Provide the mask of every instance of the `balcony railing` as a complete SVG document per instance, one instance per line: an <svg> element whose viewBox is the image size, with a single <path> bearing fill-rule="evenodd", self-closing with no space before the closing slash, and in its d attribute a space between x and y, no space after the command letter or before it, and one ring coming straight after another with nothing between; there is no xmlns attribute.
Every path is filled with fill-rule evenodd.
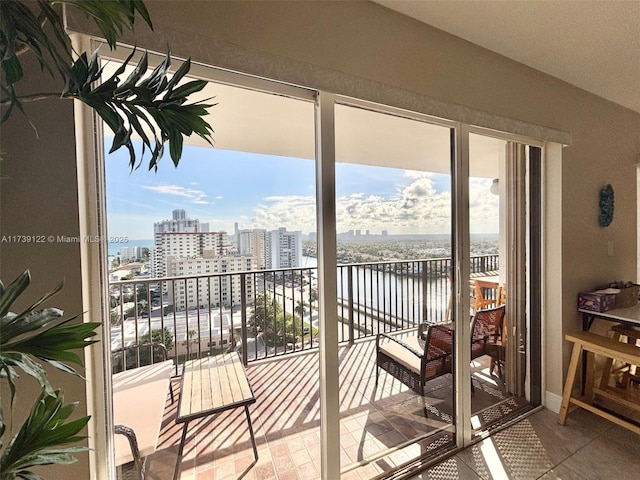
<svg viewBox="0 0 640 480"><path fill-rule="evenodd" d="M186 277L152 278L134 278L110 283L111 329L111 349L116 351L130 345L151 340L164 342L176 362L176 367L185 360L239 348L245 362L316 348L318 344L318 314L317 267L218 273ZM385 331L405 330L422 322L445 323L450 293L451 258L408 261L396 261L339 265L337 273L338 327L339 342L349 342ZM486 255L471 258L471 272L476 274L498 270L498 255Z"/></svg>

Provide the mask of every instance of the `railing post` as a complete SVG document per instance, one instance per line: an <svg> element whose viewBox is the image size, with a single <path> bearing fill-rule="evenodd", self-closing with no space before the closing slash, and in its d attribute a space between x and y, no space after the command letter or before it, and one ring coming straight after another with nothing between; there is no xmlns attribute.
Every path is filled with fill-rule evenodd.
<svg viewBox="0 0 640 480"><path fill-rule="evenodd" d="M354 345L354 312L353 305L354 307L353 299L354 295L353 294L353 266L349 265L347 271L348 276L347 280L348 286L348 337L349 345Z"/></svg>
<svg viewBox="0 0 640 480"><path fill-rule="evenodd" d="M243 274L240 275L241 291L241 330L242 352L242 361L245 366L248 364L247 331L246 304L246 276ZM256 347L257 349L257 342Z"/></svg>
<svg viewBox="0 0 640 480"><path fill-rule="evenodd" d="M422 296L423 314L421 322L427 322L428 310L427 302L428 296L427 288L428 284L427 265L427 261L421 261L422 290Z"/></svg>

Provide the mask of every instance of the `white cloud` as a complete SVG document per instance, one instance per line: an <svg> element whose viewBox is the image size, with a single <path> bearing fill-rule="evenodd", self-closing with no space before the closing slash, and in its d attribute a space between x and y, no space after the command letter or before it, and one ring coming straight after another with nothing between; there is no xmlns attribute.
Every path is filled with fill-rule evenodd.
<svg viewBox="0 0 640 480"><path fill-rule="evenodd" d="M203 191L184 187L177 185L160 185L156 186L143 186L142 188L153 191L160 194L179 196L189 199L191 203L198 204L209 204L210 202L206 200L207 194Z"/></svg>
<svg viewBox="0 0 640 480"><path fill-rule="evenodd" d="M373 194L355 193L337 198L336 205L337 231L360 230L370 229L374 234L386 229L391 233L448 233L451 228L451 196L449 191L439 192L434 188L432 175L407 171L405 177L412 180L406 186L399 188L398 193L390 198ZM254 228L274 228L285 225L289 230L316 231L316 211L315 198L311 196L272 196L264 198L263 203L255 209L255 215L251 222ZM481 233L498 232L498 197L489 193L491 180L483 179L470 179L470 219L472 232Z"/></svg>

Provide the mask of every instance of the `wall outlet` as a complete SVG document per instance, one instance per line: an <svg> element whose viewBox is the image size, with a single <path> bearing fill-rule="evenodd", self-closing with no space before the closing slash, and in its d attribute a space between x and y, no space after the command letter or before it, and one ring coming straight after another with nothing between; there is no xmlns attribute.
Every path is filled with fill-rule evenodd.
<svg viewBox="0 0 640 480"><path fill-rule="evenodd" d="M615 255L614 248L614 241L610 240L607 245L608 252L608 256L613 256Z"/></svg>

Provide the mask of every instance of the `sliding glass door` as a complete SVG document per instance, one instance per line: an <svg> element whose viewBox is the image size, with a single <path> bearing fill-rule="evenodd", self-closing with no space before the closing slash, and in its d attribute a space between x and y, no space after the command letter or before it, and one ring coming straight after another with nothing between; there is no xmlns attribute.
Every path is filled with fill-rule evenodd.
<svg viewBox="0 0 640 480"><path fill-rule="evenodd" d="M507 423L539 403L540 399L531 396L532 380L539 385L539 364L531 364L529 350L537 351L536 336L539 331L539 297L531 294L534 283L539 288L539 277L536 265L539 260L539 207L539 181L538 176L540 157L538 148L495 136L469 133L469 203L468 207L470 258L469 279L461 279L469 298L470 338L471 415L470 420L472 438L478 437Z"/></svg>
<svg viewBox="0 0 640 480"><path fill-rule="evenodd" d="M302 457L310 477L339 478L409 474L450 450L465 446L540 402L539 296L540 148L460 124L358 100L195 66L192 73L210 81L208 89L219 100L212 122L216 131L216 148L187 144L178 172L162 167L157 174L128 173L115 155L106 162L107 183L103 230L111 235L146 240L149 244L112 245L111 278L103 280L112 316L105 323L105 344L116 350L151 339L169 340L175 365L224 352L239 352L256 396L256 436L272 471L277 477ZM249 445L243 422L221 420L196 432L185 468L217 468ZM164 453L171 452L172 430L161 432ZM150 467L163 464L161 453L150 461ZM481 316L492 317L481 327ZM137 275L134 266L149 275Z"/></svg>
<svg viewBox="0 0 640 480"><path fill-rule="evenodd" d="M452 335L446 326L451 324L451 284L450 280L452 243L451 150L452 126L390 109L378 108L345 99L335 106L335 145L338 327L340 383L340 443L343 474L354 471L363 476L396 474L455 446L455 431ZM440 349L434 354L437 332L443 332Z"/></svg>

